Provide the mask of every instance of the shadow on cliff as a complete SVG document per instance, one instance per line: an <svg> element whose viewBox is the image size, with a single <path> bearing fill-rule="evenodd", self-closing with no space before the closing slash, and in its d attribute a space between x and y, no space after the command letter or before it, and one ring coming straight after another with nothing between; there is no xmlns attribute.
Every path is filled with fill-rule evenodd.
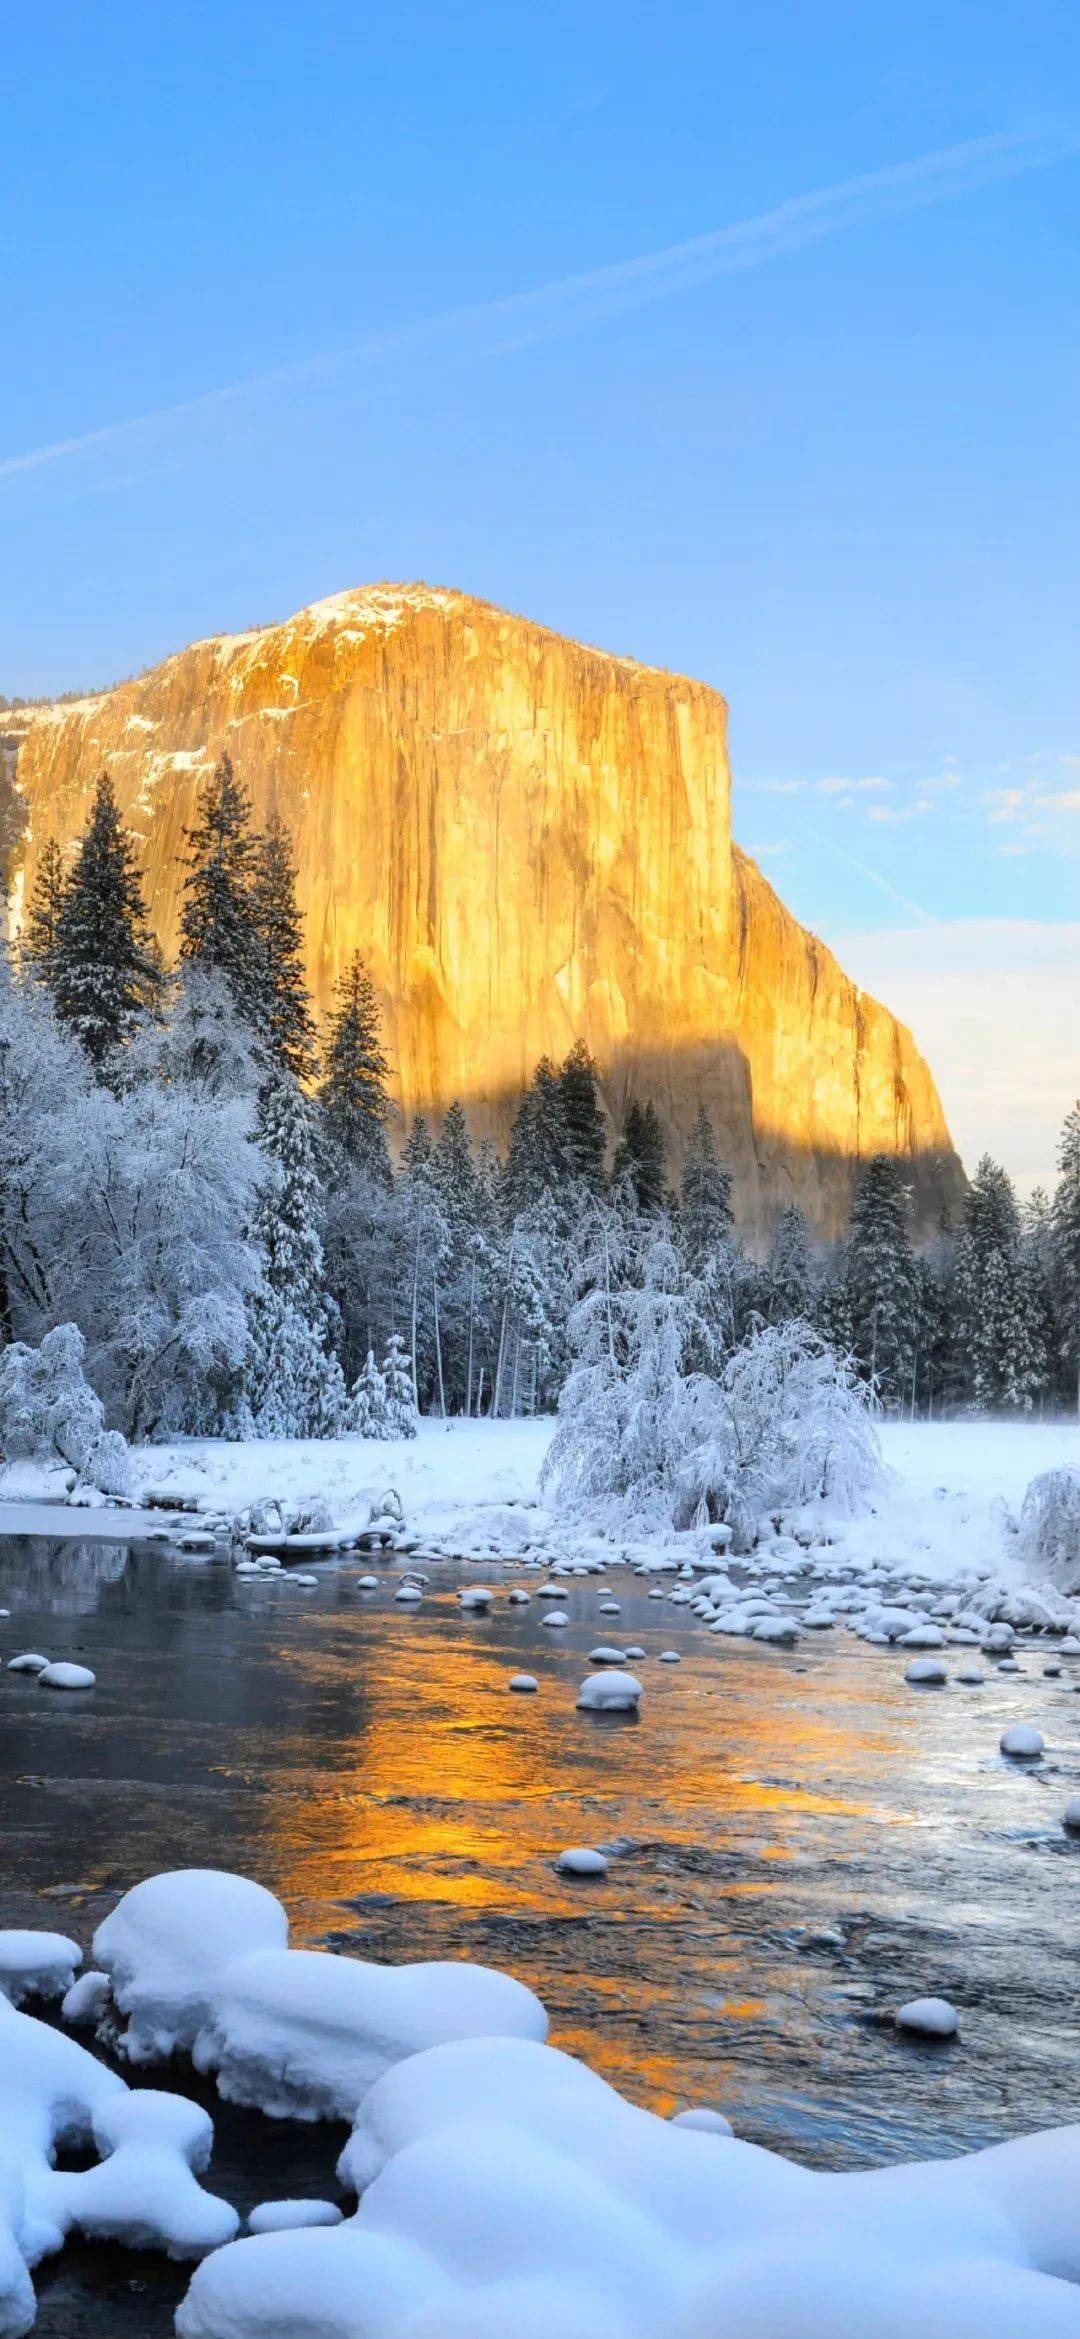
<svg viewBox="0 0 1080 2339"><path fill-rule="evenodd" d="M614 1147L631 1101L653 1101L665 1134L668 1179L677 1182L689 1132L701 1103L710 1113L719 1154L732 1173L735 1214L740 1233L755 1248L766 1244L778 1215L796 1202L819 1240L835 1241L845 1232L858 1169L878 1152L895 1157L911 1193L913 1232L923 1242L959 1217L968 1181L952 1146L918 1144L912 1105L901 1081L894 1086L891 1141L880 1108L869 1128L853 1099L850 1146L770 1124L755 1107L750 1064L739 1042L720 1035L709 1045L616 1049L606 1061L595 1047L601 1095ZM517 1087L475 1092L460 1099L475 1136L490 1136L504 1153L521 1092ZM792 1098L792 1122L807 1124L807 1099L802 1093ZM433 1108L428 1116L436 1128L443 1115Z"/></svg>

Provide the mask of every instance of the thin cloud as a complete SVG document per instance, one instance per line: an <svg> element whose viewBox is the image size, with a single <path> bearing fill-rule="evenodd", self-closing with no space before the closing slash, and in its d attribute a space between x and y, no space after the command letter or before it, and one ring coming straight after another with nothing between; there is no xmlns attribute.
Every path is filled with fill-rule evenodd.
<svg viewBox="0 0 1080 2339"><path fill-rule="evenodd" d="M43 474L80 462L106 472L117 459L167 462L176 442L282 391L328 386L355 367L388 365L438 342L470 362L553 337L599 320L812 246L848 228L909 213L960 196L986 184L1046 167L1080 150L1077 131L1024 129L998 132L792 198L765 212L655 252L569 276L503 299L465 306L382 334L370 335L347 347L215 388L194 398L45 444L0 460L0 480Z"/></svg>
<svg viewBox="0 0 1080 2339"><path fill-rule="evenodd" d="M817 792L824 796L845 796L890 790L894 782L882 776L868 776L851 779L829 776L816 783Z"/></svg>
<svg viewBox="0 0 1080 2339"><path fill-rule="evenodd" d="M800 821L793 823L806 836L865 877L878 888L928 926L935 927L943 923L936 916L915 902L875 869L854 855Z"/></svg>
<svg viewBox="0 0 1080 2339"><path fill-rule="evenodd" d="M878 824L901 825L935 810L933 802L926 798L920 798L904 806L893 806L873 805L866 810L868 819Z"/></svg>

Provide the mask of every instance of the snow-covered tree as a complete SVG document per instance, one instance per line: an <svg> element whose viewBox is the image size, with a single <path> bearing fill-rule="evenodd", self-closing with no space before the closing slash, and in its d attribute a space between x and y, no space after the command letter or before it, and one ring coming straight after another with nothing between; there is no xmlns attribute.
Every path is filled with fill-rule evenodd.
<svg viewBox="0 0 1080 2339"><path fill-rule="evenodd" d="M1040 1474L1029 1484L1023 1503L1020 1521L1020 1552L1031 1573L1045 1578L1069 1595L1080 1591L1080 1468L1065 1466Z"/></svg>
<svg viewBox="0 0 1080 2339"><path fill-rule="evenodd" d="M598 1195L605 1191L606 1127L600 1100L596 1066L583 1039L579 1039L568 1053L558 1077L569 1175L589 1192Z"/></svg>
<svg viewBox="0 0 1080 2339"><path fill-rule="evenodd" d="M908 1397L915 1328L916 1278L909 1229L909 1199L896 1161L882 1154L870 1159L858 1177L853 1198L843 1277L855 1360L885 1404L900 1407Z"/></svg>
<svg viewBox="0 0 1080 2339"><path fill-rule="evenodd" d="M753 1540L756 1521L765 1512L819 1501L844 1514L867 1505L884 1477L873 1419L874 1397L850 1359L838 1355L814 1328L797 1322L758 1327L730 1358L719 1383L699 1376L688 1393L689 1423L681 1482L681 1518L718 1518L733 1526L737 1548L746 1548Z"/></svg>
<svg viewBox="0 0 1080 2339"><path fill-rule="evenodd" d="M651 1099L642 1104L635 1099L629 1105L613 1162L612 1183L616 1191L625 1185L632 1192L637 1208L646 1215L658 1215L665 1206L665 1144L659 1117Z"/></svg>
<svg viewBox="0 0 1080 2339"><path fill-rule="evenodd" d="M792 1202L781 1214L774 1227L763 1277L764 1314L769 1322L780 1322L793 1319L809 1322L813 1313L817 1279L809 1229L800 1207Z"/></svg>
<svg viewBox="0 0 1080 2339"><path fill-rule="evenodd" d="M71 1312L69 1240L79 1221L84 1171L83 1116L91 1110L93 1084L86 1056L72 1036L58 1026L47 993L37 983L21 984L15 980L5 949L0 944L0 1340L20 1337L33 1343L56 1324L61 1309Z"/></svg>
<svg viewBox="0 0 1080 2339"><path fill-rule="evenodd" d="M418 1430L418 1417L414 1391L415 1379L412 1362L399 1336L393 1334L381 1370L386 1393L387 1435L394 1438L411 1439L416 1437Z"/></svg>
<svg viewBox="0 0 1080 2339"><path fill-rule="evenodd" d="M732 1175L719 1159L712 1124L704 1106L700 1106L688 1144L681 1178L678 1225L680 1245L690 1273L698 1276L714 1258L728 1250L733 1236Z"/></svg>
<svg viewBox="0 0 1080 2339"><path fill-rule="evenodd" d="M389 1066L382 1043L380 1018L374 985L363 956L357 951L338 982L323 1045L323 1072L319 1101L325 1132L347 1167L389 1190L391 1173L386 1131L390 1115L388 1088Z"/></svg>
<svg viewBox="0 0 1080 2339"><path fill-rule="evenodd" d="M259 1259L246 1234L259 1159L250 1140L250 1108L244 1099L224 1097L198 1082L147 1077L129 1085L121 1099L100 1091L80 1116L81 1161L77 1202L65 1235L65 1281L87 1339L91 1371L111 1418L137 1439L219 1432L239 1402L248 1352L248 1307L260 1286Z"/></svg>
<svg viewBox="0 0 1080 2339"><path fill-rule="evenodd" d="M346 1417L347 1397L341 1366L332 1344L336 1328L332 1306L325 1289L320 1231L322 1196L316 1166L310 1109L291 1075L277 1065L269 1073L260 1093L256 1136L264 1162L252 1223L253 1239L261 1261L262 1281L250 1304L250 1343L246 1398L256 1435L328 1437L336 1435Z"/></svg>
<svg viewBox="0 0 1080 2339"><path fill-rule="evenodd" d="M149 929L132 844L122 826L111 778L104 771L98 779L89 824L60 895L54 940L40 971L46 975L59 1019L74 1032L98 1074L115 1076L119 1057L145 1017L159 1010L162 988L161 959Z"/></svg>
<svg viewBox="0 0 1080 2339"><path fill-rule="evenodd" d="M442 1344L441 1291L450 1245L450 1234L434 1168L434 1150L425 1119L417 1115L405 1145L393 1197L400 1287L408 1324L409 1348L414 1370L414 1397L419 1407L422 1393L444 1416L447 1410Z"/></svg>
<svg viewBox="0 0 1080 2339"><path fill-rule="evenodd" d="M124 1438L105 1429L102 1405L83 1372L84 1342L76 1324L66 1322L51 1329L36 1348L16 1341L0 1351L0 1459L30 1458L67 1463L88 1484L115 1496L128 1494L132 1488L130 1463Z"/></svg>
<svg viewBox="0 0 1080 2339"><path fill-rule="evenodd" d="M963 1230L957 1245L953 1283L955 1379L958 1398L978 1412L1031 1411L1046 1393L1052 1373L1052 1331L1041 1287L1037 1254L1025 1241L1021 1216L1012 1184L1001 1166L983 1156L966 1198Z"/></svg>
<svg viewBox="0 0 1080 2339"><path fill-rule="evenodd" d="M251 899L253 917L260 942L265 988L258 1034L271 1056L302 1084L312 1079L316 1065L315 1028L305 970L304 927L296 896L296 867L289 833L280 819L274 816L263 835L256 839L252 862Z"/></svg>
<svg viewBox="0 0 1080 2339"><path fill-rule="evenodd" d="M22 961L39 979L52 986L60 912L65 890L65 871L62 851L57 839L49 836L42 846L27 904L26 915L20 939Z"/></svg>
<svg viewBox="0 0 1080 2339"><path fill-rule="evenodd" d="M1054 1310L1058 1361L1069 1400L1080 1411L1080 1099L1068 1112L1062 1132L1058 1155L1059 1177L1051 1208L1053 1239Z"/></svg>
<svg viewBox="0 0 1080 2339"><path fill-rule="evenodd" d="M181 921L181 961L218 976L225 983L239 1018L262 1038L268 1019L268 984L264 946L254 898L256 840L251 830L251 802L236 776L230 757L225 753L200 790L194 825L186 832L186 873Z"/></svg>
<svg viewBox="0 0 1080 2339"><path fill-rule="evenodd" d="M392 1433L389 1426L386 1381L375 1361L373 1352L369 1349L364 1365L351 1390L348 1417L348 1428L353 1434L370 1439L387 1439Z"/></svg>
<svg viewBox="0 0 1080 2339"><path fill-rule="evenodd" d="M222 975L194 961L183 963L170 984L169 1012L161 1024L145 1028L131 1054L130 1077L151 1076L167 1083L191 1083L222 1099L243 1100L253 1108L264 1071L253 1033L237 1014L230 991Z"/></svg>
<svg viewBox="0 0 1080 2339"><path fill-rule="evenodd" d="M584 1290L569 1322L573 1361L559 1399L557 1428L544 1466L544 1480L570 1508L591 1504L628 1506L642 1519L668 1516L677 1471L684 1454L687 1385L680 1367L686 1336L686 1303L677 1256L666 1225L628 1221L625 1212L603 1203L595 1206L583 1268Z"/></svg>
<svg viewBox="0 0 1080 2339"><path fill-rule="evenodd" d="M541 1058L522 1097L512 1128L503 1181L508 1221L535 1204L543 1192L561 1196L573 1178L563 1090L559 1074L549 1058Z"/></svg>

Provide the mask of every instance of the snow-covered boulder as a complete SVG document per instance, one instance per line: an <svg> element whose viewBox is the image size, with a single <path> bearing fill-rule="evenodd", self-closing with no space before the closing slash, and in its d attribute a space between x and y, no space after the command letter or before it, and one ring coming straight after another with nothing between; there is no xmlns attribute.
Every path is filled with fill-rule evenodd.
<svg viewBox="0 0 1080 2339"><path fill-rule="evenodd" d="M69 1661L57 1661L47 1664L37 1675L39 1686L58 1691L88 1691L96 1687L96 1676L91 1669Z"/></svg>
<svg viewBox="0 0 1080 2339"><path fill-rule="evenodd" d="M753 2145L663 2120L631 2105L574 2059L524 2042L483 2039L446 2046L399 2064L367 2095L338 2175L363 2194L356 2215L330 2231L260 2237L223 2249L198 2269L177 2318L178 2339L512 2339L1019 2339L1075 2339L1080 2250L1074 2202L1080 2177L1080 2129L1057 2130L958 2159L859 2173L811 2172Z"/></svg>
<svg viewBox="0 0 1080 2339"><path fill-rule="evenodd" d="M642 1686L635 1676L627 1672L613 1669L590 1675L581 1686L576 1703L579 1710L595 1712L636 1711L643 1694Z"/></svg>
<svg viewBox="0 0 1080 2339"><path fill-rule="evenodd" d="M606 1856L597 1850L589 1847L571 1847L561 1852L556 1858L555 1867L560 1873L580 1878L599 1879L607 1874L609 1862Z"/></svg>
<svg viewBox="0 0 1080 2339"><path fill-rule="evenodd" d="M82 1953L77 1944L65 1936L54 1932L10 1929L0 1932L0 1996L16 2008L29 1998L52 1999L63 1998L72 1986L76 1972L82 1961Z"/></svg>
<svg viewBox="0 0 1080 2339"><path fill-rule="evenodd" d="M959 2015L950 2002L936 1997L925 1997L908 2002L899 2009L896 2016L897 2027L902 2030L928 2038L947 2039L956 2037L959 2029Z"/></svg>
<svg viewBox="0 0 1080 2339"><path fill-rule="evenodd" d="M196 2105L148 2091L130 2092L123 2080L68 2036L18 2012L0 1998L0 2339L21 2339L34 2322L35 2308L30 2271L42 2258L60 2249L68 2233L166 2251L170 2256L196 2258L232 2240L239 2226L235 2210L200 2187L196 2173L208 2159L211 2130L206 2114ZM99 2154L88 2167L67 2170L54 2165L61 2146Z"/></svg>
<svg viewBox="0 0 1080 2339"><path fill-rule="evenodd" d="M396 2061L448 2040L474 2036L513 2036L543 2041L547 2030L547 2017L536 1995L511 1977L476 1964L435 1962L389 1968L322 1951L267 1949L234 1959L223 1970L192 2047L197 2069L215 2075L219 2092L228 2100L258 2108L273 2117L351 2118L367 2089Z"/></svg>
<svg viewBox="0 0 1080 2339"><path fill-rule="evenodd" d="M1013 1759L1030 1760L1038 1759L1044 1751L1045 1742L1041 1733L1031 1725L1017 1724L1009 1727L1001 1734L1000 1749L1003 1754Z"/></svg>
<svg viewBox="0 0 1080 2339"><path fill-rule="evenodd" d="M119 2042L122 2052L134 2063L152 2062L178 2051L190 2052L215 2003L223 1974L232 1961L253 1951L285 1948L288 1936L287 1914L275 1897L258 1884L227 1872L182 1869L148 1878L128 1892L96 1930L93 1946L96 1963L107 1973L115 2004L127 2021Z"/></svg>
<svg viewBox="0 0 1080 2339"><path fill-rule="evenodd" d="M904 1678L909 1685L925 1687L939 1687L947 1682L947 1669L940 1660L928 1657L913 1659L906 1669Z"/></svg>

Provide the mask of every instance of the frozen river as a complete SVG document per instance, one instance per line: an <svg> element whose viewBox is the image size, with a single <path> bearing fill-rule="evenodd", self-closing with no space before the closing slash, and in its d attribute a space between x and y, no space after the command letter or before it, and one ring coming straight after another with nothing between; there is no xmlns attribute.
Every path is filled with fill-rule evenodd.
<svg viewBox="0 0 1080 2339"><path fill-rule="evenodd" d="M358 1561L320 1568L317 1591L237 1580L224 1564L194 1565L151 1548L0 1539L0 1649L78 1658L98 1675L92 1697L50 1697L27 1678L0 1673L0 1761L5 1825L0 1923L60 1927L84 1943L119 1893L151 1871L187 1865L229 1866L261 1880L288 1904L295 1941L387 1960L465 1956L510 1969L545 1999L555 2041L581 2054L633 2098L662 2112L703 2101L725 2109L742 2135L832 2168L957 2149L1077 2117L1080 2074L1073 2046L1080 1855L1060 1828L1065 1800L1080 1789L1080 1658L1047 1679L1048 1643L1023 1652L1021 1676L988 1675L985 1688L918 1693L903 1684L903 1659L834 1631L782 1652L711 1636L625 1571L561 1588L570 1628L545 1630L541 1604L462 1615L459 1570L434 1566L422 1608L395 1605L398 1565L382 1566L378 1593L357 1592ZM39 2275L41 2339L90 2330L165 2332L185 2276L118 2254L70 2251ZM337 2133L267 2129L216 2107L222 2147L211 2181L239 2203L277 2191L330 2190ZM590 1647L609 1640L644 1644L642 1717L595 1719L574 1710ZM963 2039L945 2051L905 2044L878 2017L908 1998L934 1992L961 2007ZM1044 1730L1048 1758L1035 1772L1007 1765L997 1753L1003 1724L1023 1718ZM553 1872L554 1855L569 1844L599 1845L614 1856L603 1882L572 1884ZM507 1692L516 1670L539 1676L534 1698ZM85 2264L94 2264L94 2307L81 2288ZM620 1616L597 1613L614 1593Z"/></svg>

